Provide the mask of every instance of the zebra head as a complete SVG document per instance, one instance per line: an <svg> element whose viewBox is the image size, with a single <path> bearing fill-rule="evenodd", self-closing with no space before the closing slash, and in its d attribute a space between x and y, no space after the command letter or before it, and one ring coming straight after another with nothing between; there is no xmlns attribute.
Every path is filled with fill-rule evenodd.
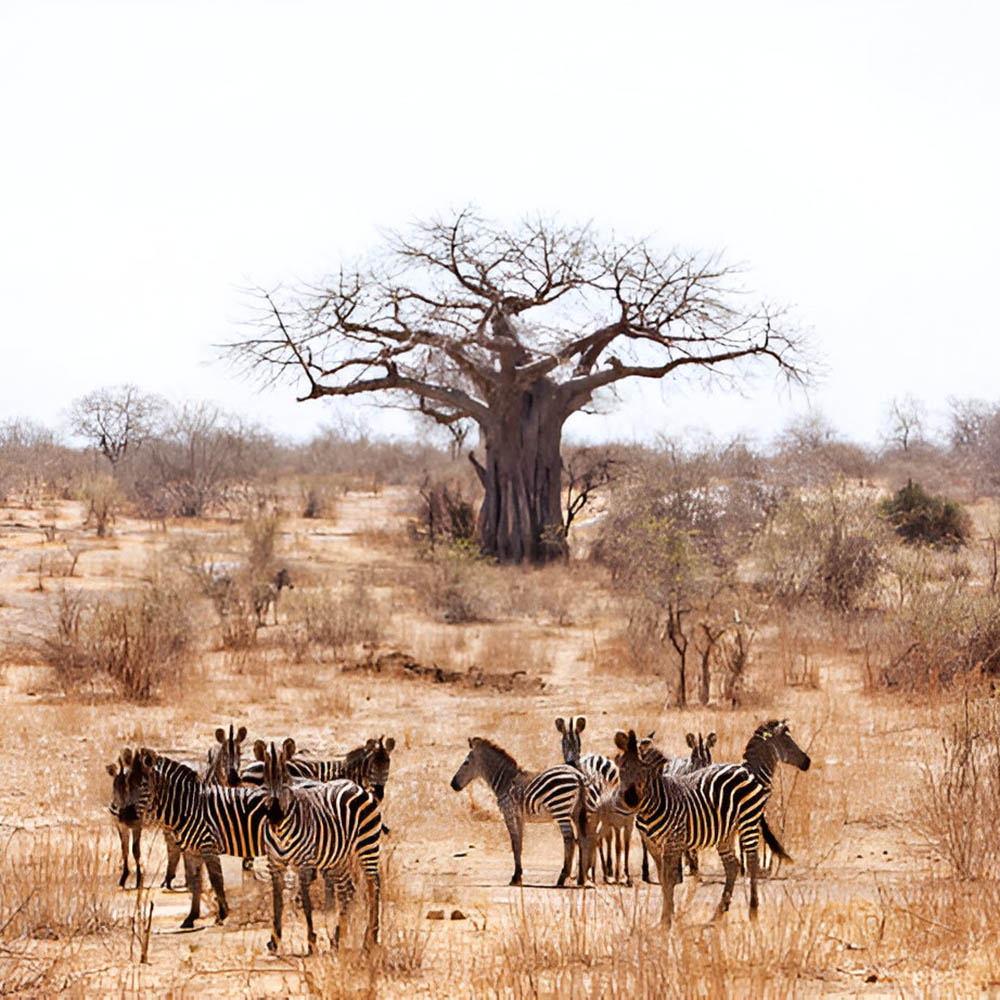
<svg viewBox="0 0 1000 1000"><path fill-rule="evenodd" d="M703 737L701 733L696 735L690 732L686 734L687 745L691 748L690 762L692 771L701 769L708 766L712 763L711 749L717 741L717 735L714 731L709 733L707 737Z"/></svg>
<svg viewBox="0 0 1000 1000"><path fill-rule="evenodd" d="M241 746L247 735L247 728L242 725L234 735L234 725L230 724L228 736L222 727L216 728L215 735L218 747L209 752L209 768L218 784L235 788L240 784Z"/></svg>
<svg viewBox="0 0 1000 1000"><path fill-rule="evenodd" d="M565 763L574 766L578 766L582 748L580 736L586 725L586 720L585 716L571 717L565 720L560 717L555 719L555 727L562 735L562 752Z"/></svg>
<svg viewBox="0 0 1000 1000"><path fill-rule="evenodd" d="M787 720L771 720L758 727L748 743L744 755L744 761L749 769L768 779L778 761L788 763L804 771L810 767L811 759L795 742L790 734Z"/></svg>
<svg viewBox="0 0 1000 1000"><path fill-rule="evenodd" d="M282 567L275 575L273 583L278 593L284 588L291 590L295 588L289 572L286 567Z"/></svg>
<svg viewBox="0 0 1000 1000"><path fill-rule="evenodd" d="M645 791L645 787L651 773L659 767L659 763L649 763L640 752L640 744L633 729L627 732L619 731L615 734L614 743L621 752L616 758L619 771L619 788L618 803L631 813L637 811Z"/></svg>
<svg viewBox="0 0 1000 1000"><path fill-rule="evenodd" d="M285 739L279 751L272 742L268 750L263 740L256 740L254 744L254 757L264 764L262 787L265 793L265 808L269 824L276 826L284 820L291 810L294 802L294 795L288 767L288 762L295 753L295 741L290 737Z"/></svg>
<svg viewBox="0 0 1000 1000"><path fill-rule="evenodd" d="M117 815L120 821L130 825L140 821L151 810L155 794L156 783L155 766L157 754L148 748L140 748L131 755L131 763L127 766L121 788L121 799ZM127 757L123 750L122 759Z"/></svg>
<svg viewBox="0 0 1000 1000"><path fill-rule="evenodd" d="M121 810L126 804L128 772L132 761L132 749L125 747L121 752L117 761L106 766L107 773L112 777L112 799L108 809L114 817L120 818Z"/></svg>
<svg viewBox="0 0 1000 1000"><path fill-rule="evenodd" d="M395 740L391 737L385 739L382 735L376 740L372 739L366 742L367 755L365 760L364 773L367 784L377 801L381 802L384 797L385 784L388 780L390 765L390 755L395 746Z"/></svg>

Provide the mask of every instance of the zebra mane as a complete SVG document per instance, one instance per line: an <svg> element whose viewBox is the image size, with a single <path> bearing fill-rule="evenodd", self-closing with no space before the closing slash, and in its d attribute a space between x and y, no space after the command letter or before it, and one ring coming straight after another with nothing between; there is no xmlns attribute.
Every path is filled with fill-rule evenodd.
<svg viewBox="0 0 1000 1000"><path fill-rule="evenodd" d="M191 767L184 763L162 755L157 755L154 761L154 770L158 770L165 775L179 781L188 781L201 784L201 779L198 773Z"/></svg>
<svg viewBox="0 0 1000 1000"><path fill-rule="evenodd" d="M485 748L492 761L499 761L517 771L521 770L520 766L516 760L510 753L488 738L482 737L473 737L474 741Z"/></svg>
<svg viewBox="0 0 1000 1000"><path fill-rule="evenodd" d="M368 752L368 748L365 744L349 751L344 757L344 763L347 768L355 767L364 759Z"/></svg>

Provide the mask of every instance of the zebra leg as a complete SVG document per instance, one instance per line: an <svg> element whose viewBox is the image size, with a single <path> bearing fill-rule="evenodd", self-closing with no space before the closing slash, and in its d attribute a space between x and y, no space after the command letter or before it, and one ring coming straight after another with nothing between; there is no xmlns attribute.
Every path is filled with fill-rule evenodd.
<svg viewBox="0 0 1000 1000"><path fill-rule="evenodd" d="M173 883L182 852L173 835L168 829L164 829L164 838L167 849L168 859L166 872L161 887L169 890L173 888Z"/></svg>
<svg viewBox="0 0 1000 1000"><path fill-rule="evenodd" d="M567 817L558 822L564 845L564 862L557 883L557 887L563 887L571 872L573 855L578 842L571 823ZM578 874L578 882L582 885L585 880L587 860L584 855L582 838L580 842L580 868Z"/></svg>
<svg viewBox="0 0 1000 1000"><path fill-rule="evenodd" d="M611 833L613 840L614 863L613 874L613 882L616 884L621 882L622 874L622 831L620 827L615 827Z"/></svg>
<svg viewBox="0 0 1000 1000"><path fill-rule="evenodd" d="M119 821L117 823L117 830L120 841L122 861L122 872L118 883L120 888L124 888L128 879L129 871L128 861L130 828Z"/></svg>
<svg viewBox="0 0 1000 1000"><path fill-rule="evenodd" d="M283 884L284 868L274 863L269 860L269 864L272 886L272 901L273 911L272 934L267 944L268 951L277 952L281 937L282 914L283 908Z"/></svg>
<svg viewBox="0 0 1000 1000"><path fill-rule="evenodd" d="M689 874L696 876L698 875L698 855L696 850L692 849L686 851L686 857L688 864Z"/></svg>
<svg viewBox="0 0 1000 1000"><path fill-rule="evenodd" d="M316 937L313 925L310 887L316 876L315 868L303 867L299 872L300 893L302 902L302 906L307 925L307 940L308 944L307 953L313 954Z"/></svg>
<svg viewBox="0 0 1000 1000"><path fill-rule="evenodd" d="M722 895L715 914L716 920L723 915L729 908L736 879L740 869L740 864L735 855L731 843L719 844L718 851L725 870L725 883Z"/></svg>
<svg viewBox="0 0 1000 1000"><path fill-rule="evenodd" d="M662 891L662 907L660 924L667 928L672 925L674 902L674 889L677 873L680 867L681 855L680 851L666 848L662 853L658 851L653 853L657 868Z"/></svg>
<svg viewBox="0 0 1000 1000"><path fill-rule="evenodd" d="M641 841L642 847L642 880L647 883L651 883L649 864L649 854L645 840L643 837Z"/></svg>
<svg viewBox="0 0 1000 1000"><path fill-rule="evenodd" d="M377 863L374 868L364 867L364 873L367 883L369 906L368 925L366 929L364 943L365 948L378 942L380 929L380 878Z"/></svg>
<svg viewBox="0 0 1000 1000"><path fill-rule="evenodd" d="M749 871L750 881L751 887L749 908L749 915L751 919L756 919L758 915L758 907L759 903L758 896L757 883L759 867L757 849L750 849L747 853L747 867Z"/></svg>
<svg viewBox="0 0 1000 1000"><path fill-rule="evenodd" d="M217 910L216 924L223 924L228 914L228 908L220 859L217 853L204 855L204 862L209 876L209 880L216 897L218 910Z"/></svg>
<svg viewBox="0 0 1000 1000"><path fill-rule="evenodd" d="M182 923L181 928L187 929L194 927L194 921L200 917L200 904L202 885L202 856L185 852L183 857L186 883L192 895L190 912Z"/></svg>
<svg viewBox="0 0 1000 1000"><path fill-rule="evenodd" d="M523 826L519 816L505 817L511 842L515 865L514 872L509 885L520 885L522 880L522 865L521 861L523 833ZM565 865L564 867L563 882L565 877Z"/></svg>
<svg viewBox="0 0 1000 1000"><path fill-rule="evenodd" d="M634 819L630 816L626 821L623 831L624 853L624 874L626 886L630 887L633 885L630 873L630 860L629 860L631 840L634 826Z"/></svg>
<svg viewBox="0 0 1000 1000"><path fill-rule="evenodd" d="M334 948L338 949L346 928L346 911L353 897L354 886L348 869L343 866L324 872L327 888L331 895L331 901L335 894L338 912L336 926L333 939Z"/></svg>

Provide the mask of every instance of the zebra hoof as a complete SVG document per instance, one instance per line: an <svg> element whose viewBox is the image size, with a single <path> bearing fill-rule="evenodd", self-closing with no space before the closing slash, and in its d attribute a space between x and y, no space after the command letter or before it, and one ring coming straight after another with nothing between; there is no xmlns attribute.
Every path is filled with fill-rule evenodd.
<svg viewBox="0 0 1000 1000"><path fill-rule="evenodd" d="M511 878L509 885L512 886L517 886L521 885L522 880L520 875L516 875ZM562 881L560 881L559 885L562 885Z"/></svg>
<svg viewBox="0 0 1000 1000"><path fill-rule="evenodd" d="M272 953L277 952L278 948L278 943L273 934L267 943L267 950Z"/></svg>
<svg viewBox="0 0 1000 1000"><path fill-rule="evenodd" d="M195 925L195 921L193 917L189 915L180 925L181 929L192 929Z"/></svg>

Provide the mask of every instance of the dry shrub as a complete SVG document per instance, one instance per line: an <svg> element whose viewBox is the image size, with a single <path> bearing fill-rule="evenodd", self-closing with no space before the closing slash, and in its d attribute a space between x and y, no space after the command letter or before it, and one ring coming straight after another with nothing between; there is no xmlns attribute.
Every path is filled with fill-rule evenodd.
<svg viewBox="0 0 1000 1000"><path fill-rule="evenodd" d="M450 623L496 621L505 611L507 578L488 560L480 556L472 545L457 544L438 548L421 568L414 583L429 611Z"/></svg>
<svg viewBox="0 0 1000 1000"><path fill-rule="evenodd" d="M919 690L948 685L961 678L1000 673L1000 606L991 595L970 589L963 580L956 580L946 585L925 587L910 596L902 606L887 615L868 673L868 681L872 686Z"/></svg>
<svg viewBox="0 0 1000 1000"><path fill-rule="evenodd" d="M336 505L338 489L336 480L331 476L313 475L301 476L298 483L299 501L299 511L301 516L308 519L321 518L333 518L336 514Z"/></svg>
<svg viewBox="0 0 1000 1000"><path fill-rule="evenodd" d="M113 870L111 838L98 838L93 830L73 829L49 832L17 831L0 848L4 877L0 881L0 941L28 938L51 940L106 932L127 922L106 890L109 871Z"/></svg>
<svg viewBox="0 0 1000 1000"><path fill-rule="evenodd" d="M123 504L123 498L115 479L109 475L94 475L86 478L80 487L79 498L86 504L87 510L84 527L93 526L98 537L104 538Z"/></svg>
<svg viewBox="0 0 1000 1000"><path fill-rule="evenodd" d="M114 597L91 603L78 592L62 590L57 597L48 628L39 640L42 661L55 668L61 684L68 690L99 689L109 685L125 698L141 701L150 699L168 681L173 679L191 644L194 630L188 611L188 595L182 587L162 579L145 587L128 590Z"/></svg>
<svg viewBox="0 0 1000 1000"><path fill-rule="evenodd" d="M937 761L924 761L921 768L922 785L917 797L913 820L914 828L945 860L956 877L963 879L994 878L1000 861L1000 707L993 698L971 700L967 697L942 740L942 755Z"/></svg>
<svg viewBox="0 0 1000 1000"><path fill-rule="evenodd" d="M283 648L295 662L302 662L311 651L318 654L329 653L336 657L342 656L350 646L362 643L377 643L385 633L385 612L365 581L358 579L344 592L295 590L286 600L286 622L279 640Z"/></svg>

